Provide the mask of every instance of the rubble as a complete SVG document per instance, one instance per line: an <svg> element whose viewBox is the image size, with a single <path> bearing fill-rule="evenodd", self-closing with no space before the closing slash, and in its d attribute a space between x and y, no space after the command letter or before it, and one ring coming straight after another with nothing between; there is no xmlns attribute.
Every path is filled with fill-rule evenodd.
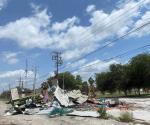
<svg viewBox="0 0 150 125"><path fill-rule="evenodd" d="M82 94L80 90L74 90L72 91L71 91L65 94L69 95L68 96L68 97L73 99L74 101L75 102L81 104L87 101L88 97L88 96Z"/></svg>
<svg viewBox="0 0 150 125"><path fill-rule="evenodd" d="M64 90L63 90L58 86L57 86L55 91L54 94L54 95L62 106L68 107L69 106L74 105L74 104L72 101L71 103L67 94L65 94Z"/></svg>
<svg viewBox="0 0 150 125"><path fill-rule="evenodd" d="M39 95L40 99L33 98L32 96L30 97L19 98L12 100L12 108L6 112L5 116L10 115L24 114L25 115L47 115L50 117L60 116L65 115L75 116L88 117L100 117L100 115L97 111L101 108L105 108L107 110L112 107L117 107L119 104L119 100L117 99L100 99L90 98L86 95L83 95L80 90L76 90L68 91L68 92L62 89L57 85L59 84L53 84L52 88L51 86L52 97L50 102L49 99L48 90L44 90L40 96ZM17 94L17 90L15 88L12 92L12 97L15 98L14 95L15 94L16 95ZM19 101L19 103L17 104L13 102ZM56 82L57 82L57 80L53 81ZM22 101L23 99L23 103Z"/></svg>

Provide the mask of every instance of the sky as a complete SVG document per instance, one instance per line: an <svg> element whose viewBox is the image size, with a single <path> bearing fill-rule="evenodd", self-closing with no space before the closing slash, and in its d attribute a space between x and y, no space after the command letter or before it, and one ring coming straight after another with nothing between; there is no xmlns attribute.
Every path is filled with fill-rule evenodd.
<svg viewBox="0 0 150 125"><path fill-rule="evenodd" d="M28 63L28 72L26 86L32 88L34 73L34 67L37 67L37 83L36 87L40 86L40 83L48 78L48 77L53 75L55 70L55 65L51 58L53 51L60 51L63 60L63 64L60 68L60 72L69 71L75 75L80 74L85 81L96 73L104 72L108 70L110 65L116 63L120 63L125 64L134 56L140 53L149 52L150 48L146 47L141 49L130 52L120 58L114 58L106 61L106 59L110 58L122 53L150 44L150 25L146 25L150 21L150 0L98 0L43 0L0 0L0 72L0 92L7 89L9 84L12 88L19 84L18 81L20 76L24 81L26 59ZM137 29L145 24L145 26L139 30L135 32L127 34ZM128 35L123 39L121 37L126 34ZM104 46L106 46L102 49L98 49Z"/></svg>

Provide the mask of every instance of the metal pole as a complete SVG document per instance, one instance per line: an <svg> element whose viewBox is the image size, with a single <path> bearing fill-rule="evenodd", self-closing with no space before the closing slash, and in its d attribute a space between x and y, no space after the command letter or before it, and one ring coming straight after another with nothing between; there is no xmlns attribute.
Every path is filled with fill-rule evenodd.
<svg viewBox="0 0 150 125"><path fill-rule="evenodd" d="M60 52L53 52L52 59L53 60L55 61L56 70L55 73L56 76L55 76L58 80L59 67L60 66L62 65L62 61L61 54Z"/></svg>
<svg viewBox="0 0 150 125"><path fill-rule="evenodd" d="M33 88L34 96L35 98L36 90L35 92L36 80L37 72L37 68L35 66L34 71L34 79Z"/></svg>

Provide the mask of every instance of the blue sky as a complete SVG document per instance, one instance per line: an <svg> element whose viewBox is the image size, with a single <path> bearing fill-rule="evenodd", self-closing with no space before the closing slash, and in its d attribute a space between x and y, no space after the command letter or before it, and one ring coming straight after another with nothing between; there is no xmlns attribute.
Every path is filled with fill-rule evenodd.
<svg viewBox="0 0 150 125"><path fill-rule="evenodd" d="M123 35L137 28L150 21L150 0L104 0L102 1L94 0L45 0L0 0L0 66L0 85L1 87L0 92L4 88L6 89L9 83L14 88L18 83L18 79L21 75L24 79L25 60L28 59L28 79L29 81L27 87L32 87L33 72L32 70L34 66L38 66L38 75L37 86L49 76L53 74L54 69L54 64L51 59L51 55L53 51L58 51L62 52L62 56L64 61L63 65L67 65L67 67L61 71L70 71L74 70L74 75L80 74L84 80L93 75L94 73L108 70L109 65L113 63L126 63L132 57L141 52L149 52L150 48L146 48L128 53L128 54L121 58L117 58L104 63L104 60L122 53L145 45L150 44L150 25L146 26L142 29L129 35L125 39L121 39L105 48L89 56L71 64L70 63L106 44ZM89 68L80 68L92 64L97 63Z"/></svg>

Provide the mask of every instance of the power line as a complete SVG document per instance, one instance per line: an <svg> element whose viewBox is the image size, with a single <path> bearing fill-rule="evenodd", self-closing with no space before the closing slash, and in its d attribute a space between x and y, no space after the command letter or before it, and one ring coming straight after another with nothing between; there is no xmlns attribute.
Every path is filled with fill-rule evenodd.
<svg viewBox="0 0 150 125"><path fill-rule="evenodd" d="M142 46L138 48L133 49L120 54L106 59L100 61L107 62L116 58L120 58L129 53L133 51L134 51L148 47L150 47L150 44L149 44ZM98 64L101 62L98 62L91 64L83 67L83 66L77 69L73 70L70 71L72 72L82 69L93 66L94 65Z"/></svg>
<svg viewBox="0 0 150 125"><path fill-rule="evenodd" d="M132 11L125 12L119 15L118 16L117 19L120 19L116 21L113 21L113 23L108 23L104 27L100 32L105 31L105 29L110 28L110 26L111 26L117 23L117 21L118 21L122 18L119 17L124 16L125 14L130 14L128 12L132 12ZM133 7L134 7L130 8L130 10L134 9L135 7L142 5L142 3L146 0L141 1ZM72 63L72 62L75 62L81 59L79 58L71 62ZM90 37L86 37L86 39L83 39L85 41L85 40L88 40ZM96 33L97 32L97 30L94 30L93 33ZM64 67L61 68L61 69L64 69L64 67L66 67L65 65ZM102 21L106 20L108 17ZM128 15L128 16L131 16L131 15ZM99 27L96 27L98 29ZM80 39L82 41L82 39ZM67 64L70 65L70 64ZM95 24L95 25L97 25ZM87 32L87 30L86 31ZM92 36L92 37L94 37ZM89 38L87 39L87 38ZM109 42L107 41L107 42ZM84 56L83 57L84 58ZM83 35L82 35L83 36ZM84 38L84 37L83 37ZM93 51L94 52L94 51ZM86 55L85 55L86 56ZM81 57L82 58L82 57Z"/></svg>
<svg viewBox="0 0 150 125"><path fill-rule="evenodd" d="M105 46L100 47L93 51L77 59L73 61L69 64L61 68L62 69L63 69L67 66L72 65L72 63L76 62L91 55L97 52L98 51L99 51L105 48L113 43L117 42L118 40L122 39L130 34L132 34L132 33L137 31L145 27L150 24L150 21L146 23L137 28L133 29L125 34L111 41L106 41L108 42L110 42L104 45Z"/></svg>
<svg viewBox="0 0 150 125"><path fill-rule="evenodd" d="M135 7L140 5L141 3L145 1L146 0L144 0L140 2L135 6L131 8L130 9L130 10L135 8ZM124 14L123 12L120 16L128 13L126 11ZM108 18L107 16L106 20ZM105 20L104 18L103 22ZM95 23L94 25L96 25ZM48 75L47 73L46 75ZM130 12L130 11L129 10L129 12ZM118 17L119 17L119 16L118 15ZM114 24L114 23L113 22L113 24ZM111 23L111 25L112 25L112 24ZM95 31L96 31L96 30L95 29ZM83 56L83 58L84 58L84 57ZM80 60L80 59L79 58L79 60Z"/></svg>
<svg viewBox="0 0 150 125"><path fill-rule="evenodd" d="M111 27L109 26L111 26L117 23L121 18L119 17L121 17L132 12L131 10L135 9L136 7L142 5L142 3L146 0L142 0L144 1L141 1L134 6L130 8L129 7L130 11L126 12L126 11L117 16L117 21L115 20L111 21L114 23L106 23L103 28L100 32L104 31L106 29ZM82 36L80 40L80 41L84 40L84 41L88 39L86 38L90 38L90 36L88 37L84 35L82 34L84 34L90 29L86 29L86 31L82 32L79 33L83 35ZM100 20L97 20L97 22L98 23L96 23L92 26L98 29L100 28L96 25L100 23L98 21ZM106 19L107 20L108 17L109 19L109 16L102 20L104 23ZM91 33L95 33L98 31L96 30L95 30ZM85 36L86 39L83 39L84 37ZM126 17L130 16L132 15L129 15Z"/></svg>
<svg viewBox="0 0 150 125"><path fill-rule="evenodd" d="M75 61L81 60L80 59L85 58L85 56L87 57L88 56L96 52L96 51L100 51L99 50L104 48L111 44L112 42L115 42L127 36L132 33L137 31L150 24L150 22L146 23L141 26L137 28L132 30L125 34L120 37L116 38L115 40L111 41L111 43L109 43L100 48L99 48L93 52L86 55L83 57ZM44 75L40 77L40 79L47 76L49 73L48 73L44 74ZM116 55L119 56L121 55ZM125 54L124 52L123 54ZM145 47L145 46L144 45L144 47ZM138 47L138 49L139 49L139 48ZM112 56L112 58L113 58L113 57ZM108 59L107 58L107 60L108 60Z"/></svg>
<svg viewBox="0 0 150 125"><path fill-rule="evenodd" d="M140 5L140 3L144 2L144 0L140 2L135 6L130 9L132 9L139 5ZM97 52L95 51L91 52L93 53L89 53L87 56L90 54L91 56L91 54ZM110 43L105 45L105 46L110 45L108 44L112 44ZM80 60L81 58L78 59L78 60L74 60L76 61ZM48 75L50 73L45 74ZM123 15L122 13L120 16ZM123 13L126 14L126 13L127 12ZM113 24L114 24L114 23L113 22ZM112 24L111 23L111 25L112 25ZM96 30L95 29L95 31L96 31ZM99 49L99 48L98 47L98 49ZM85 54L85 56L86 56L86 55ZM83 56L83 58L84 58L84 57ZM65 67L66 67L66 66L65 65Z"/></svg>

